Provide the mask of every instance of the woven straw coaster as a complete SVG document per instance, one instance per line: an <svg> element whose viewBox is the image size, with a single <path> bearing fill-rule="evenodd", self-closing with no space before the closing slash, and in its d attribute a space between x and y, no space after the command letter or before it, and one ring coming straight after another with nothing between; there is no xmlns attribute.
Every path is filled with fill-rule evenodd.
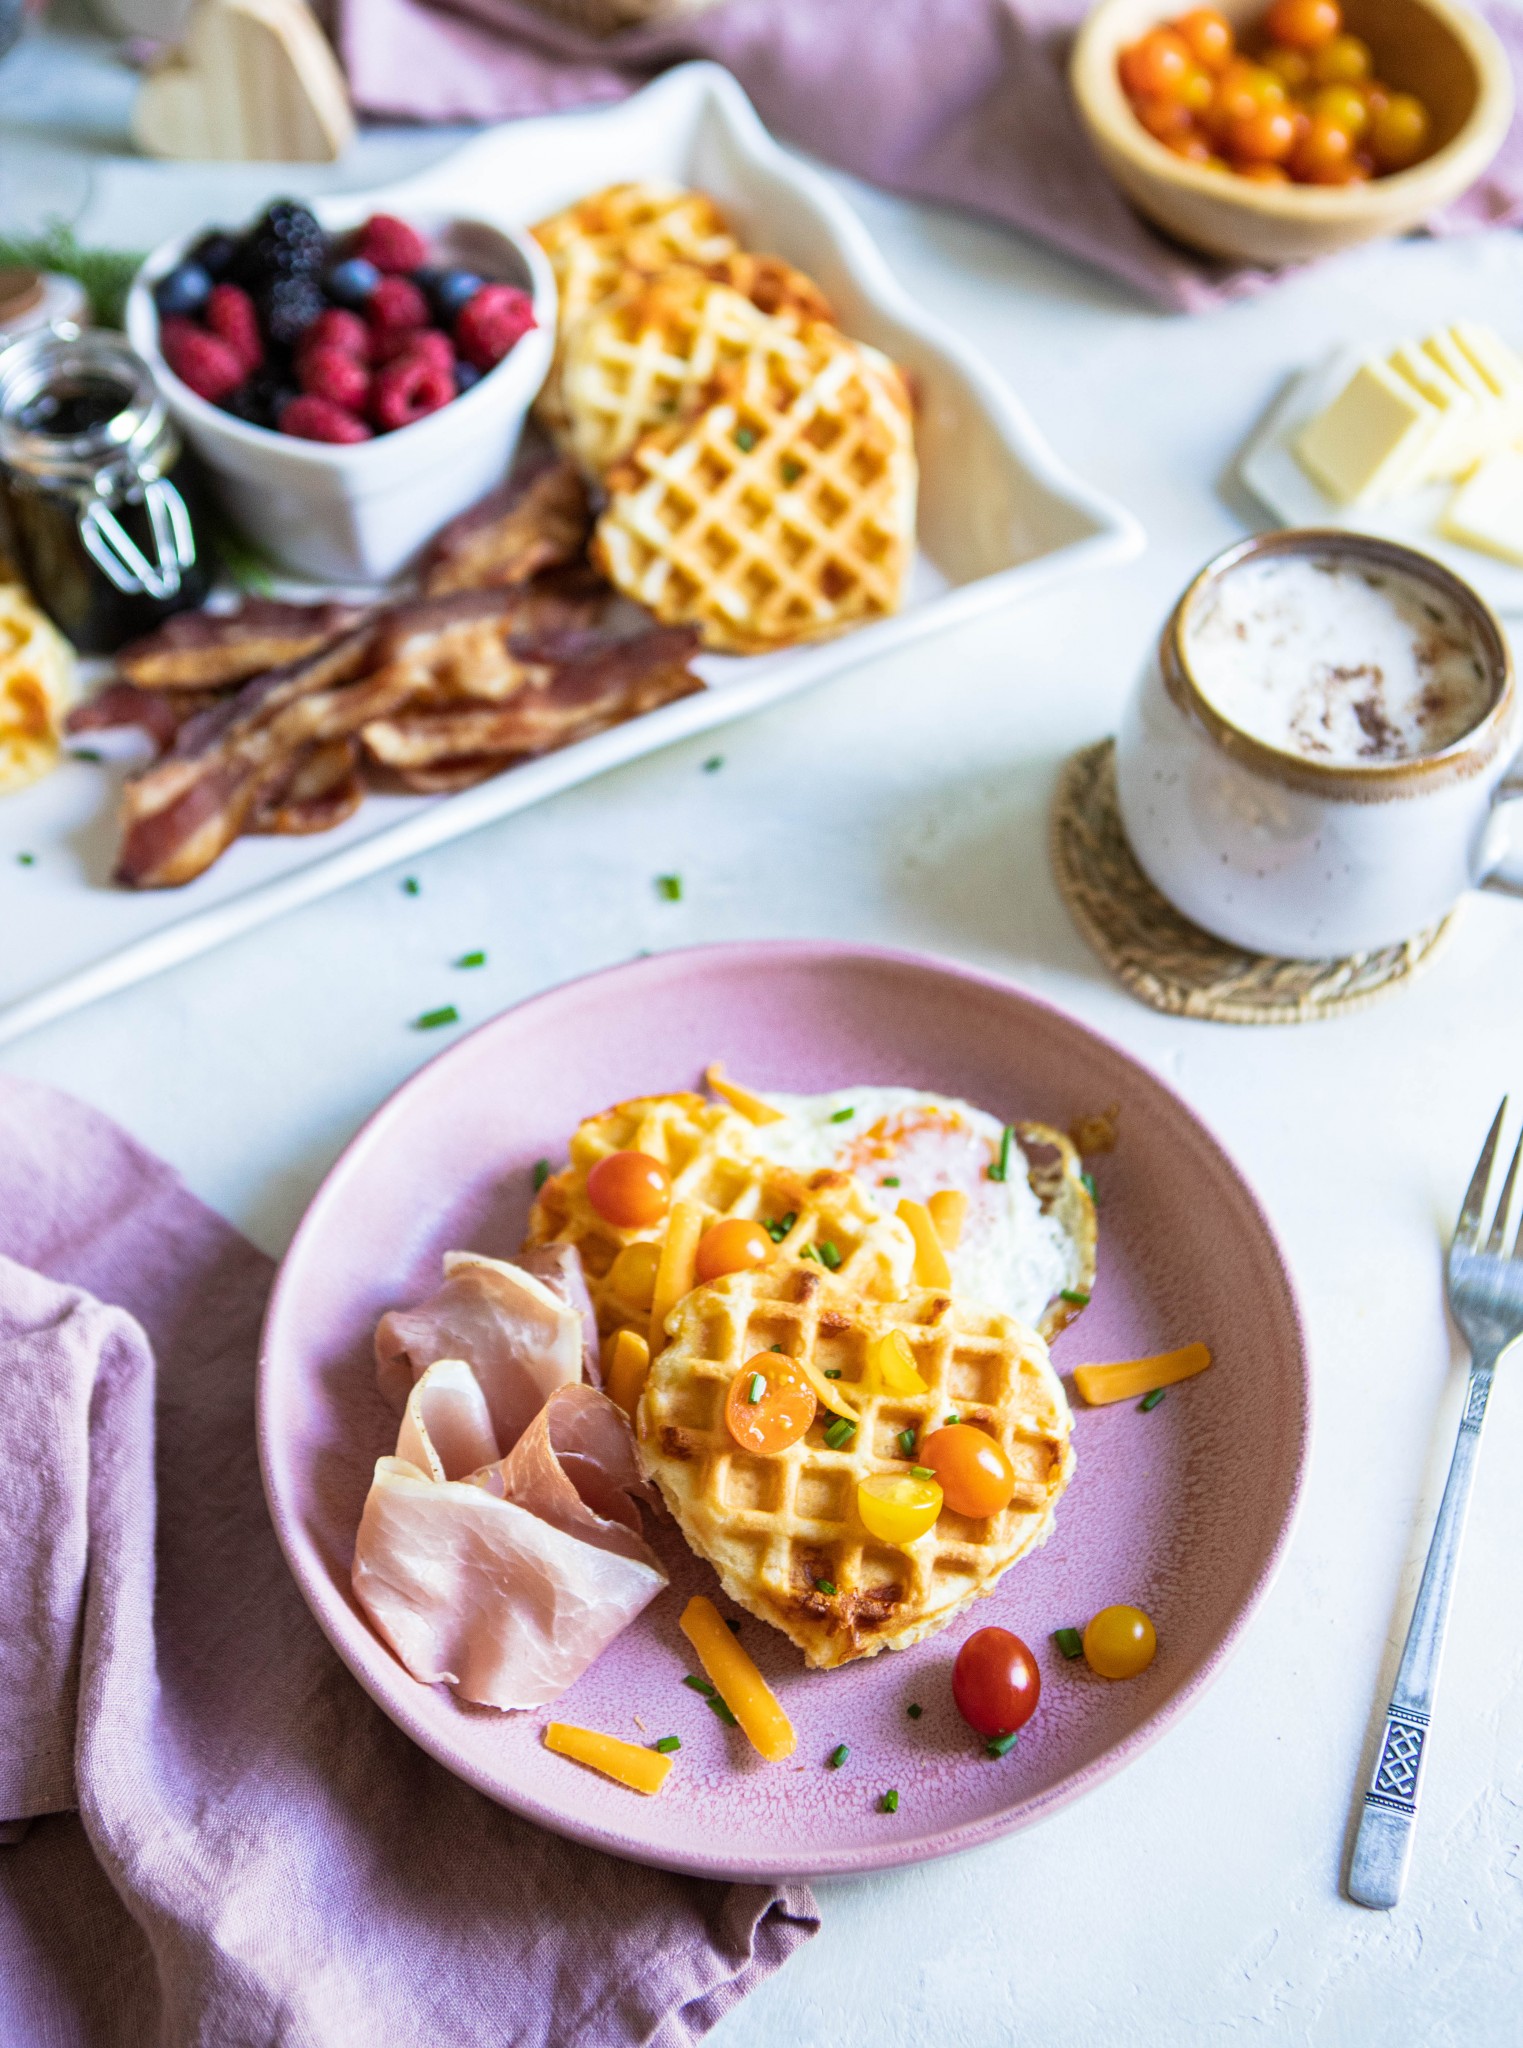
<svg viewBox="0 0 1523 2048"><path fill-rule="evenodd" d="M1051 857L1057 885L1079 929L1110 970L1142 1001L1165 1013L1234 1024L1284 1024L1305 1022L1353 1011L1403 986L1435 956L1453 921L1452 916L1401 945L1342 958L1306 961L1273 958L1235 948L1191 923L1157 891L1138 866L1125 837L1117 803L1112 738L1072 755L1061 774L1051 821Z"/></svg>

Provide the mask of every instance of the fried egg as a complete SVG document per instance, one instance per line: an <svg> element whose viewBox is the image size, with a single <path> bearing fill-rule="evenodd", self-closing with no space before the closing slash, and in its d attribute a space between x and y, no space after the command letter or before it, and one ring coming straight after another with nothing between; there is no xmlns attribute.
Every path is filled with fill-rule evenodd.
<svg viewBox="0 0 1523 2048"><path fill-rule="evenodd" d="M1078 1157L1058 1132L1042 1133L1060 1163L1047 1177L1061 1193L1043 1197L1031 1183L1031 1162L1012 1132L1005 1179L993 1179L1005 1141L1005 1126L988 1112L959 1099L893 1086L854 1086L819 1095L766 1094L767 1103L782 1113L782 1120L756 1126L755 1143L765 1156L803 1172L829 1167L850 1171L878 1212L892 1216L902 1198L924 1203L938 1190L959 1190L969 1201L960 1242L948 1255L954 1290L1037 1329L1051 1306L1068 1294L1087 1296L1093 1281L1095 1233L1092 1202L1078 1178Z"/></svg>

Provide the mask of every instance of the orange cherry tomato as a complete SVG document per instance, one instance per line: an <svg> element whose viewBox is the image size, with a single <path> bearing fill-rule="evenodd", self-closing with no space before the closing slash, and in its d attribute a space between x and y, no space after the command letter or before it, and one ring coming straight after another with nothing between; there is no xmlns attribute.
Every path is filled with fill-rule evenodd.
<svg viewBox="0 0 1523 2048"><path fill-rule="evenodd" d="M1186 160L1204 165L1212 163L1214 159L1210 143L1200 134L1193 131L1170 141L1167 145L1172 152Z"/></svg>
<svg viewBox="0 0 1523 2048"><path fill-rule="evenodd" d="M1119 61L1121 81L1130 98L1173 97L1195 65L1189 45L1170 28L1162 27L1150 32L1139 41L1122 52Z"/></svg>
<svg viewBox="0 0 1523 2048"><path fill-rule="evenodd" d="M1226 17L1216 8L1200 7L1188 11L1173 23L1174 28L1188 46L1197 63L1213 72L1222 70L1234 54L1235 46L1234 32Z"/></svg>
<svg viewBox="0 0 1523 2048"><path fill-rule="evenodd" d="M731 1273L756 1269L766 1263L776 1248L768 1234L758 1223L731 1217L716 1223L705 1232L698 1244L695 1263L696 1277L700 1283L711 1282Z"/></svg>
<svg viewBox="0 0 1523 2048"><path fill-rule="evenodd" d="M1312 58L1312 77L1317 84L1356 84L1370 76L1372 71L1372 54L1367 44L1355 36L1339 35L1319 49Z"/></svg>
<svg viewBox="0 0 1523 2048"><path fill-rule="evenodd" d="M1233 61L1219 78L1208 117L1208 125L1216 135L1224 139L1235 125L1268 107L1284 105L1286 98L1284 85L1274 74L1255 64L1240 59Z"/></svg>
<svg viewBox="0 0 1523 2048"><path fill-rule="evenodd" d="M1289 174L1283 163L1260 161L1236 166L1238 176L1253 182L1282 184L1291 182Z"/></svg>
<svg viewBox="0 0 1523 2048"><path fill-rule="evenodd" d="M616 1229L647 1228L659 1223L667 1213L671 1199L671 1181L664 1165L649 1155L636 1151L619 1151L603 1157L590 1170L587 1177L587 1197L594 1211Z"/></svg>
<svg viewBox="0 0 1523 2048"><path fill-rule="evenodd" d="M1338 185L1350 182L1354 168L1353 139L1348 130L1323 115L1312 116L1304 133L1295 146L1289 165L1293 177L1302 182L1325 185Z"/></svg>
<svg viewBox="0 0 1523 2048"><path fill-rule="evenodd" d="M949 1424L926 1435L919 1448L919 1462L932 1471L941 1485L947 1506L957 1513L976 1520L998 1514L1011 1500L1015 1485L1015 1472L1004 1449L984 1431L970 1424Z"/></svg>
<svg viewBox="0 0 1523 2048"><path fill-rule="evenodd" d="M1228 137L1229 150L1233 159L1243 165L1278 162L1288 157L1296 139L1296 120L1286 107L1267 107L1234 123Z"/></svg>
<svg viewBox="0 0 1523 2048"><path fill-rule="evenodd" d="M1371 109L1370 146L1375 164L1380 171L1390 172L1405 168L1420 157L1427 145L1431 126L1429 116L1423 103L1410 94L1398 93L1391 95L1383 107Z"/></svg>
<svg viewBox="0 0 1523 2048"><path fill-rule="evenodd" d="M1215 79L1212 73L1202 68L1195 68L1188 74L1178 90L1177 101L1193 114L1203 114L1211 105L1215 92Z"/></svg>
<svg viewBox="0 0 1523 2048"><path fill-rule="evenodd" d="M1287 45L1276 45L1265 51L1261 60L1264 67L1281 80L1287 92L1296 92L1306 87L1311 80L1311 62L1306 52Z"/></svg>
<svg viewBox="0 0 1523 2048"><path fill-rule="evenodd" d="M1263 32L1271 42L1309 51L1321 48L1338 35L1342 27L1342 11L1336 0L1274 0L1262 22Z"/></svg>
<svg viewBox="0 0 1523 2048"><path fill-rule="evenodd" d="M814 1391L796 1365L782 1353L759 1352L735 1375L726 1398L725 1419L730 1435L740 1448L760 1457L777 1454L804 1438L814 1418L818 1404Z"/></svg>
<svg viewBox="0 0 1523 2048"><path fill-rule="evenodd" d="M1135 113L1142 126L1157 140L1168 145L1197 132L1191 112L1180 100L1165 98L1149 98L1135 103Z"/></svg>
<svg viewBox="0 0 1523 2048"><path fill-rule="evenodd" d="M1312 116L1323 115L1345 129L1357 140L1363 136L1370 120L1370 111L1364 94L1355 87L1348 85L1327 85L1318 89L1309 104Z"/></svg>

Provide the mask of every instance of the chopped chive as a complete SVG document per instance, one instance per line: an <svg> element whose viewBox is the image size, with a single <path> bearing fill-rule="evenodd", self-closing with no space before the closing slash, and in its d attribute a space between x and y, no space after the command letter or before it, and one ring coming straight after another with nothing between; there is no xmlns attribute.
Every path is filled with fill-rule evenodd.
<svg viewBox="0 0 1523 2048"><path fill-rule="evenodd" d="M910 1703L907 1707L906 1711L909 1718L918 1720L923 1715L923 1707L918 1703Z"/></svg>
<svg viewBox="0 0 1523 2048"><path fill-rule="evenodd" d="M69 751L69 757L74 760L86 763L98 765L102 763L104 758L100 752L94 749L86 748L74 748Z"/></svg>
<svg viewBox="0 0 1523 2048"><path fill-rule="evenodd" d="M826 1430L824 1439L827 1447L837 1450L843 1447L855 1432L857 1426L855 1422L845 1417L837 1417Z"/></svg>
<svg viewBox="0 0 1523 2048"><path fill-rule="evenodd" d="M1083 1639L1080 1631L1071 1627L1065 1627L1054 1631L1052 1639L1064 1657L1071 1660L1080 1657L1083 1653Z"/></svg>
<svg viewBox="0 0 1523 2048"><path fill-rule="evenodd" d="M884 1176L879 1184L885 1187L898 1188L901 1184L901 1180L899 1176Z"/></svg>
<svg viewBox="0 0 1523 2048"><path fill-rule="evenodd" d="M752 1373L747 1392L747 1401L751 1404L758 1404L764 1397L766 1390L766 1381L763 1375L759 1373Z"/></svg>
<svg viewBox="0 0 1523 2048"><path fill-rule="evenodd" d="M1165 1388L1155 1388L1146 1394L1139 1404L1140 1410L1145 1413L1149 1412L1165 1399Z"/></svg>
<svg viewBox="0 0 1523 2048"><path fill-rule="evenodd" d="M806 1245L801 1250L799 1254L800 1258L813 1260L817 1259L817 1255L816 1248L812 1245Z"/></svg>
<svg viewBox="0 0 1523 2048"><path fill-rule="evenodd" d="M781 1218L765 1222L763 1226L775 1243L780 1243L789 1234L797 1223L797 1212L789 1212Z"/></svg>
<svg viewBox="0 0 1523 2048"><path fill-rule="evenodd" d="M1098 1204L1098 1191L1094 1175L1087 1170L1080 1173L1080 1180L1090 1197L1092 1202Z"/></svg>
<svg viewBox="0 0 1523 2048"><path fill-rule="evenodd" d="M946 1415L944 1426L954 1426L960 1423L960 1416L957 1412L953 1412Z"/></svg>
<svg viewBox="0 0 1523 2048"><path fill-rule="evenodd" d="M738 1635L741 1630L741 1624L739 1620L735 1618L726 1618L726 1627L734 1634Z"/></svg>
<svg viewBox="0 0 1523 2048"><path fill-rule="evenodd" d="M716 1693L716 1688L705 1678L692 1674L686 1674L681 1683L711 1699Z"/></svg>
<svg viewBox="0 0 1523 2048"><path fill-rule="evenodd" d="M823 1374L826 1379L833 1380L840 1380L842 1376L842 1369L836 1368L832 1369L826 1369Z"/></svg>
<svg viewBox="0 0 1523 2048"><path fill-rule="evenodd" d="M780 1343L774 1343L769 1347L771 1352L779 1354L783 1354L784 1348Z"/></svg>
<svg viewBox="0 0 1523 2048"><path fill-rule="evenodd" d="M1002 1183L1007 1181L1011 1152L1014 1140L1014 1128L1007 1125L1003 1128L997 1161L987 1169L987 1176L990 1181Z"/></svg>
<svg viewBox="0 0 1523 2048"><path fill-rule="evenodd" d="M475 950L462 955L453 963L457 969L470 969L485 966L487 957L484 950Z"/></svg>
<svg viewBox="0 0 1523 2048"><path fill-rule="evenodd" d="M16 858L19 865L29 867L35 864L35 855L30 852L22 852L17 854Z"/></svg>
<svg viewBox="0 0 1523 2048"><path fill-rule="evenodd" d="M828 1579L821 1578L814 1581L816 1590L827 1597L835 1597L837 1593L836 1583Z"/></svg>
<svg viewBox="0 0 1523 2048"><path fill-rule="evenodd" d="M737 446L744 452L749 452L753 450L756 444L757 436L754 430L746 426L742 426L736 429L734 437Z"/></svg>
<svg viewBox="0 0 1523 2048"><path fill-rule="evenodd" d="M1089 1293L1080 1289L1064 1288L1060 1291L1060 1298L1069 1303L1081 1307L1088 1305L1091 1298Z"/></svg>
<svg viewBox="0 0 1523 2048"><path fill-rule="evenodd" d="M841 1254L833 1242L825 1241L816 1248L816 1255L819 1260L828 1270L838 1271L842 1263Z"/></svg>
<svg viewBox="0 0 1523 2048"><path fill-rule="evenodd" d="M674 1734L659 1738L653 1746L657 1752L667 1754L680 1750L681 1746L681 1738Z"/></svg>
<svg viewBox="0 0 1523 2048"><path fill-rule="evenodd" d="M902 1454L906 1457L912 1457L916 1447L916 1429L911 1425L900 1432L897 1439Z"/></svg>
<svg viewBox="0 0 1523 2048"><path fill-rule="evenodd" d="M780 465L780 472L782 480L786 485L791 485L797 482L804 473L802 465L796 461L791 459L784 459Z"/></svg>
<svg viewBox="0 0 1523 2048"><path fill-rule="evenodd" d="M879 1803L879 1810L885 1813L890 1814L897 1812L899 1804L899 1794L897 1789L890 1789L883 1794Z"/></svg>
<svg viewBox="0 0 1523 2048"><path fill-rule="evenodd" d="M833 1770L839 1769L846 1761L849 1755L849 1746L843 1742L838 1745L830 1754L827 1760L827 1767Z"/></svg>
<svg viewBox="0 0 1523 2048"><path fill-rule="evenodd" d="M460 1022L458 1009L452 1003L422 1014L414 1020L414 1028L420 1030L429 1030L454 1024Z"/></svg>
<svg viewBox="0 0 1523 2048"><path fill-rule="evenodd" d="M403 879L400 886L403 893L409 896L417 896L420 892L420 884L416 877L408 876Z"/></svg>
<svg viewBox="0 0 1523 2048"><path fill-rule="evenodd" d="M740 1724L727 1704L716 1692L708 1698L706 1703L720 1721L728 1727L736 1727Z"/></svg>
<svg viewBox="0 0 1523 2048"><path fill-rule="evenodd" d="M853 1119L856 1110L852 1107L847 1107L833 1113L829 1119L832 1124L841 1123Z"/></svg>
<svg viewBox="0 0 1523 2048"><path fill-rule="evenodd" d="M916 1465L912 1467L912 1476L923 1479L935 1478L936 1474L933 1468Z"/></svg>
<svg viewBox="0 0 1523 2048"><path fill-rule="evenodd" d="M1014 1730L991 1738L986 1745L987 1754L992 1757L1004 1757L1018 1742L1018 1733Z"/></svg>
<svg viewBox="0 0 1523 2048"><path fill-rule="evenodd" d="M533 1188L536 1193L540 1191L551 1174L551 1162L547 1159L541 1158L535 1164L533 1171Z"/></svg>
<svg viewBox="0 0 1523 2048"><path fill-rule="evenodd" d="M712 774L720 770L724 764L724 757L720 755L714 755L703 761L703 772Z"/></svg>
<svg viewBox="0 0 1523 2048"><path fill-rule="evenodd" d="M673 902L681 900L683 891L682 879L678 873L659 875L656 879L657 893L663 900Z"/></svg>

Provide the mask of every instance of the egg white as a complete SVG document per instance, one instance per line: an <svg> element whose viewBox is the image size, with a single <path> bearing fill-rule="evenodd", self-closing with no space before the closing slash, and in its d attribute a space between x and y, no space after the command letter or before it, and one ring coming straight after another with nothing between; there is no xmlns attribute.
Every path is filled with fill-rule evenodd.
<svg viewBox="0 0 1523 2048"><path fill-rule="evenodd" d="M766 1157L805 1172L829 1166L851 1170L875 1208L891 1216L902 1198L923 1202L940 1189L960 1189L970 1202L962 1237L949 1259L955 1291L1036 1326L1052 1297L1083 1280L1081 1252L1056 1217L1044 1213L1030 1185L1023 1153L1012 1138L1008 1176L1002 1183L988 1179L988 1166L998 1158L1004 1127L996 1117L964 1101L906 1088L861 1085L812 1096L768 1093L766 1101L784 1114L784 1121L755 1126L755 1143Z"/></svg>

